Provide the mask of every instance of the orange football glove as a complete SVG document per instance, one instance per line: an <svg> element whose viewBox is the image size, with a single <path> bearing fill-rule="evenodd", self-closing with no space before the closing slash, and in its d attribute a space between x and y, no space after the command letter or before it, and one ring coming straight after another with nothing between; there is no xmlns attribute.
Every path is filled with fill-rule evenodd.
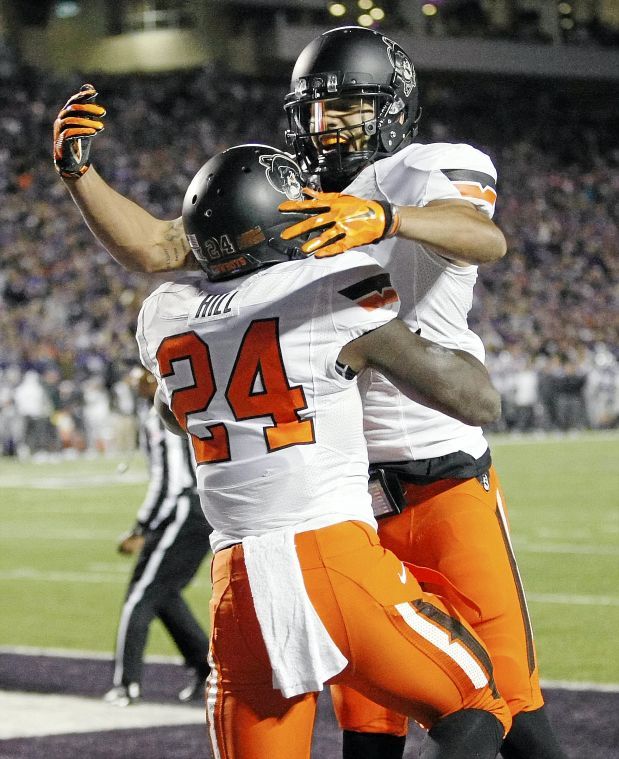
<svg viewBox="0 0 619 759"><path fill-rule="evenodd" d="M94 102L98 94L92 84L83 84L79 91L70 98L61 110L53 125L53 158L56 169L61 176L67 178L78 178L86 172L90 165L89 160L90 144L93 136L102 131L104 126L101 120L105 115L105 109Z"/></svg>
<svg viewBox="0 0 619 759"><path fill-rule="evenodd" d="M287 240L312 232L320 232L301 246L302 251L308 254L313 254L318 258L333 256L353 248L376 242L396 234L400 225L400 217L395 207L387 202L362 199L356 196L317 192L305 187L303 191L310 199L299 201L286 201L278 206L280 212L307 213L308 218L285 229L281 234L282 239Z"/></svg>

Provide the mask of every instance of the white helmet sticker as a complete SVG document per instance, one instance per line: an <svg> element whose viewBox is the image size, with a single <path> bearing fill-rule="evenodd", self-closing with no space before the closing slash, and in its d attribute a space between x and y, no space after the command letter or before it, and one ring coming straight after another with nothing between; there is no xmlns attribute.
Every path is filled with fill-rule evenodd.
<svg viewBox="0 0 619 759"><path fill-rule="evenodd" d="M271 186L278 192L284 195L291 200L302 200L303 198L301 181L299 168L289 155L281 153L279 154L263 155L259 157L260 164L264 166L266 170L266 177Z"/></svg>
<svg viewBox="0 0 619 759"><path fill-rule="evenodd" d="M392 40L387 37L383 36L382 39L386 46L389 59L395 71L396 75L401 81L405 96L409 97L416 85L416 77L414 68L411 61L400 47L396 49L396 45Z"/></svg>

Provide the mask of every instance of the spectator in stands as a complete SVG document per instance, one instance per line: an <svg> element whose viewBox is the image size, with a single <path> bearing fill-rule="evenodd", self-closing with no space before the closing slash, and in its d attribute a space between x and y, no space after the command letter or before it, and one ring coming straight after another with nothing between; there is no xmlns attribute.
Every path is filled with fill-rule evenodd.
<svg viewBox="0 0 619 759"><path fill-rule="evenodd" d="M613 355L604 344L599 344L594 347L592 355L592 365L587 373L585 385L583 391L587 413L588 425L593 428L609 428L616 427L619 419L619 364Z"/></svg>
<svg viewBox="0 0 619 759"><path fill-rule="evenodd" d="M15 391L15 405L17 412L23 421L23 436L17 451L22 456L27 456L41 452L50 452L55 446L55 436L51 421L53 407L48 393L38 372L34 370L27 370Z"/></svg>

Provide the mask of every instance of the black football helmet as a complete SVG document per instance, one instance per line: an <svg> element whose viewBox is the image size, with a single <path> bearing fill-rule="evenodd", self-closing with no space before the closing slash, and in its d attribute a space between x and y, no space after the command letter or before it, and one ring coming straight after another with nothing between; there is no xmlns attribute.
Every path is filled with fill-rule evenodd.
<svg viewBox="0 0 619 759"><path fill-rule="evenodd" d="M300 169L290 155L272 147L255 144L249 144L231 148L217 155L204 164L192 180L185 194L182 212L183 223L193 254L210 279L214 281L236 277L264 267L305 256L300 250L301 240L295 245L296 240L283 241L279 233L293 222L303 220L306 216L299 214L281 214L277 207L287 199L302 200L302 182Z"/></svg>
<svg viewBox="0 0 619 759"><path fill-rule="evenodd" d="M421 110L418 106L418 90L413 62L399 45L379 32L361 27L343 27L326 32L307 45L298 58L292 73L291 92L286 96L284 107L288 117L289 128L286 133L288 143L294 150L305 176L317 175L322 189L326 191L340 191L366 166L375 160L388 156L410 143L417 133ZM329 113L346 114L346 123L334 116Z"/></svg>

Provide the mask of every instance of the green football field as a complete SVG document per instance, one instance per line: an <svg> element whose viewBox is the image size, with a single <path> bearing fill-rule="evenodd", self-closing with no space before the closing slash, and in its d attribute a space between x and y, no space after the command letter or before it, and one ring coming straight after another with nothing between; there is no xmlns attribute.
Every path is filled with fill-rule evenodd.
<svg viewBox="0 0 619 759"><path fill-rule="evenodd" d="M536 634L542 677L547 680L607 683L619 683L619 659L616 655L616 633L619 625L619 436L600 433L541 439L504 437L492 439L493 457L503 483L510 511L513 541L517 553ZM116 625L132 560L115 553L118 535L131 527L146 484L145 464L136 455L125 473L118 473L119 459L83 459L53 463L22 463L0 457L0 647L33 647L112 652ZM209 573L207 560L185 596L207 627L208 623ZM161 626L154 624L148 646L148 654L173 655L177 653Z"/></svg>

